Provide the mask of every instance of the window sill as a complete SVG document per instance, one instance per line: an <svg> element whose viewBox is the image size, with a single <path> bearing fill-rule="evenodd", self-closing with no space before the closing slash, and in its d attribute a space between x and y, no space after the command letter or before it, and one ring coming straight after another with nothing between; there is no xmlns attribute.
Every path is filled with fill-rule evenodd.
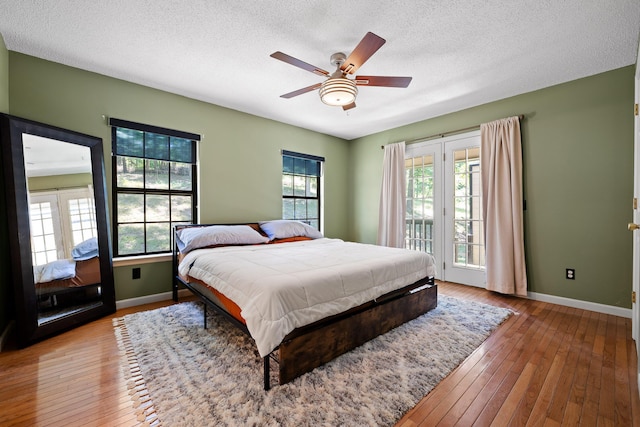
<svg viewBox="0 0 640 427"><path fill-rule="evenodd" d="M172 253L163 253L161 254L146 255L123 257L113 258L113 267L121 267L133 265L137 265L172 261Z"/></svg>

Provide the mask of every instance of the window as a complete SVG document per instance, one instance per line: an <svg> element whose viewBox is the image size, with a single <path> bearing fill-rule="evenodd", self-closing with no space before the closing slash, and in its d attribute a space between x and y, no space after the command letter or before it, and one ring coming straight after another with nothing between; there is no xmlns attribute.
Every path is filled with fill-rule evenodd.
<svg viewBox="0 0 640 427"><path fill-rule="evenodd" d="M32 262L34 266L43 265L59 259L64 258L64 254L58 252L57 248L61 248L62 233L59 225L60 221L55 219L59 217L55 200L43 200L35 203L32 196L29 212L30 212L32 253Z"/></svg>
<svg viewBox="0 0 640 427"><path fill-rule="evenodd" d="M295 219L306 223L320 230L321 218L321 181L324 158L320 157L286 151L282 151L282 205L283 219Z"/></svg>
<svg viewBox="0 0 640 427"><path fill-rule="evenodd" d="M84 198L70 199L67 200L67 205L69 210L69 214L71 226L71 230L73 245L75 246L93 237L97 237L97 228L95 210L95 203L93 198L85 197Z"/></svg>
<svg viewBox="0 0 640 427"><path fill-rule="evenodd" d="M32 260L34 265L42 265L60 259L71 258L73 248L84 241L97 236L96 214L92 186L87 187L50 191L34 192L30 194L30 212L32 252Z"/></svg>
<svg viewBox="0 0 640 427"><path fill-rule="evenodd" d="M113 159L112 164L115 256L128 256L171 252L172 230L174 225L196 222L197 214L196 185L197 179L196 142L200 140L199 135L115 119L110 119L112 130L112 141Z"/></svg>
<svg viewBox="0 0 640 427"><path fill-rule="evenodd" d="M405 247L410 249L434 254L434 199L435 195L434 188L434 155L423 155L405 159L405 167L407 188L406 199L405 242Z"/></svg>
<svg viewBox="0 0 640 427"><path fill-rule="evenodd" d="M461 266L476 268L483 268L485 263L484 238L481 208L480 147L472 147L453 150L454 195L454 216L453 220L454 232L454 263Z"/></svg>

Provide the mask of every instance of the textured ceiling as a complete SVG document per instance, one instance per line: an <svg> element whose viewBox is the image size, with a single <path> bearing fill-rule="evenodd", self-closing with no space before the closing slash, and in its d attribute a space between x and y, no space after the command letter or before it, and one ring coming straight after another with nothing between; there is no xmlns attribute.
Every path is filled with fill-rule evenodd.
<svg viewBox="0 0 640 427"><path fill-rule="evenodd" d="M61 0L0 0L0 31L8 49L163 90L346 139L350 139L636 63L640 25L640 0L443 0L419 1L249 0L235 1L121 0L101 1ZM345 113L340 107L328 107L320 101L316 90L288 100L278 96L322 81L321 77L269 57L278 50L331 72L329 56L336 51L349 53L369 30L388 42L357 71L359 75L412 76L413 80L407 89L371 87L360 87L356 108Z"/></svg>

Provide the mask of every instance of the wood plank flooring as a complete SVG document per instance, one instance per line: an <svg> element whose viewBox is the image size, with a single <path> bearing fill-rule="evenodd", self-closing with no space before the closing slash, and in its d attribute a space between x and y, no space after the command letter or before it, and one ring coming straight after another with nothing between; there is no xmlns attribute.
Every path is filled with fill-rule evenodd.
<svg viewBox="0 0 640 427"><path fill-rule="evenodd" d="M623 318L492 293L481 289L440 282L439 293L510 308L517 313L500 326L488 339L414 408L398 422L397 427L434 426L576 426L640 426L640 403L637 381L637 356L631 334L631 320ZM163 302L118 311L114 316L99 320L21 350L9 349L0 354L0 426L132 426L138 423L120 366L120 356L113 331L112 319L132 312L151 309L170 304Z"/></svg>

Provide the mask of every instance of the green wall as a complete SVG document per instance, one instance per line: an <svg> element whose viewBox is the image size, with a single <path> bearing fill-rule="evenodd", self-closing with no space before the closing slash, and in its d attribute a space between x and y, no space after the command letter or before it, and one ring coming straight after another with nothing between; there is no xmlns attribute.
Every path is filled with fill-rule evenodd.
<svg viewBox="0 0 640 427"><path fill-rule="evenodd" d="M42 191L60 189L71 188L86 187L93 184L92 173L86 173L70 174L32 177L28 179L27 184L29 191Z"/></svg>
<svg viewBox="0 0 640 427"><path fill-rule="evenodd" d="M525 214L525 247L528 266L529 291L627 308L631 308L632 236L626 229L626 224L632 220L633 176L633 135L634 67L630 66L609 72L559 85L364 137L351 141L350 208L350 239L374 244L377 234L377 218L383 155L380 145L403 140L410 140L519 114L525 115L522 125L524 172L524 190L527 207ZM576 268L576 280L565 280L565 268Z"/></svg>
<svg viewBox="0 0 640 427"><path fill-rule="evenodd" d="M0 33L0 113L9 113L9 53L4 42L2 35Z"/></svg>
<svg viewBox="0 0 640 427"><path fill-rule="evenodd" d="M199 146L200 170L200 198L199 209L201 222L254 221L281 217L281 148L325 157L325 234L330 237L346 238L348 234L347 197L348 143L340 139L135 84L9 51L11 114L103 138L108 191L111 198L111 135L105 116L201 134L203 138ZM115 268L116 299L121 300L169 291L171 287L171 262L153 264L131 265ZM141 278L133 281L131 271L135 267L141 267Z"/></svg>
<svg viewBox="0 0 640 427"><path fill-rule="evenodd" d="M633 163L633 67L628 67L401 127L347 142L343 140L150 88L61 65L13 52L3 55L0 45L0 66L9 57L10 114L101 137L105 143L106 174L110 194L110 130L106 123L106 116L203 134L200 146L201 177L200 214L202 222L249 221L280 217L280 150L285 149L326 157L325 190L325 235L369 243L376 240L382 157L381 145L466 127L516 114L526 114L522 127L524 154L525 194L528 209L525 214L526 245L530 291L629 308L631 286L631 235L625 227L631 218ZM120 300L169 291L171 282L170 262L121 266L115 269L116 297ZM0 291L0 316L8 311L7 289ZM576 281L564 280L564 271L566 267L576 268ZM131 270L135 267L141 267L141 280L131 280Z"/></svg>

